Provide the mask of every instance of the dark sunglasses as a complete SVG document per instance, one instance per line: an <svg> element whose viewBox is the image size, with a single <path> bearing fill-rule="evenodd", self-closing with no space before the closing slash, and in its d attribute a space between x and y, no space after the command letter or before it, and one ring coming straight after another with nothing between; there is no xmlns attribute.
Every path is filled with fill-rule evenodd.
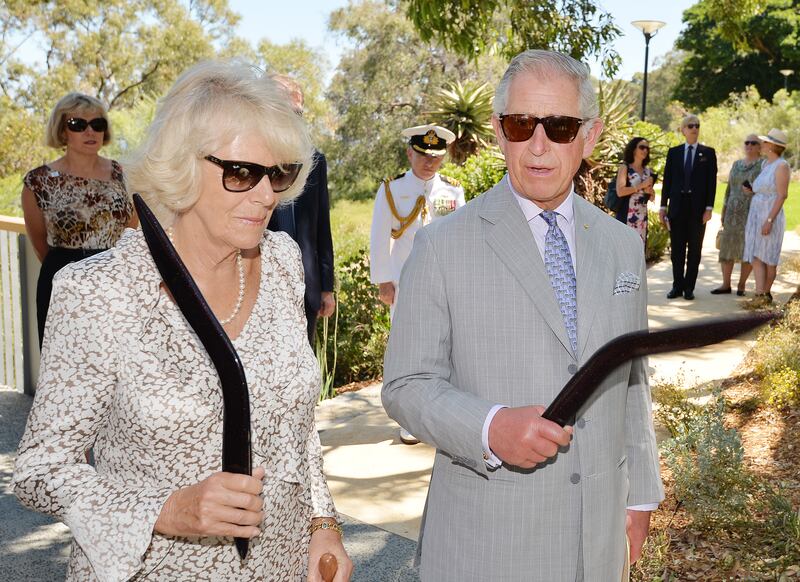
<svg viewBox="0 0 800 582"><path fill-rule="evenodd" d="M544 126L545 134L551 142L562 144L572 143L585 120L567 116L549 116L541 118L525 114L504 114L499 116L500 124L506 139L510 142L523 142L531 138L538 124Z"/></svg>
<svg viewBox="0 0 800 582"><path fill-rule="evenodd" d="M293 163L270 166L264 166L256 163L230 160L222 160L208 154L205 159L223 168L222 183L225 190L232 192L243 192L253 189L266 174L269 179L273 192L277 193L285 191L291 187L298 176L304 164L298 163Z"/></svg>
<svg viewBox="0 0 800 582"><path fill-rule="evenodd" d="M743 143L747 146L748 145L756 146L760 145L760 142L758 141L746 141Z"/></svg>
<svg viewBox="0 0 800 582"><path fill-rule="evenodd" d="M648 151L650 150L650 146L646 145L638 145L637 148L641 150L645 150Z"/></svg>
<svg viewBox="0 0 800 582"><path fill-rule="evenodd" d="M108 123L106 119L102 117L100 117L89 120L77 117L72 117L66 120L66 127L69 131L78 133L83 132L89 127L96 132L106 132L108 128Z"/></svg>
<svg viewBox="0 0 800 582"><path fill-rule="evenodd" d="M690 123L685 126L685 127L691 129L698 129L700 128L700 124L698 123Z"/></svg>

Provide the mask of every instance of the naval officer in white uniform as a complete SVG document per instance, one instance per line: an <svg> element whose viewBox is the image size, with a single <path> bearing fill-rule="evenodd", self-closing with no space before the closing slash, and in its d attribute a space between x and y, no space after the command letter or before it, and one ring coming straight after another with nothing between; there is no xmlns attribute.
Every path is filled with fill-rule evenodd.
<svg viewBox="0 0 800 582"><path fill-rule="evenodd" d="M411 169L391 180L387 179L378 188L373 214L370 247L370 260L371 282L379 286L379 299L390 307L392 316L399 291L398 285L402 268L412 249L414 236L419 229L430 222L447 215L465 204L464 191L458 182L438 173L449 144L455 139L454 133L438 125L429 124L405 129L400 133L407 141L407 154ZM401 428L401 440L407 444L414 444L420 441Z"/></svg>

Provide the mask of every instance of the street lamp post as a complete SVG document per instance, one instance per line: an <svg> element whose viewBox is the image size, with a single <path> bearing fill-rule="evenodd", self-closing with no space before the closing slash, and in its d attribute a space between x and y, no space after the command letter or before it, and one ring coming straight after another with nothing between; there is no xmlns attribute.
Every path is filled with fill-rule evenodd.
<svg viewBox="0 0 800 582"><path fill-rule="evenodd" d="M794 70L790 69L783 69L779 71L784 77L784 90L788 92L788 77L794 73Z"/></svg>
<svg viewBox="0 0 800 582"><path fill-rule="evenodd" d="M666 25L664 21L648 20L637 20L630 23L643 32L646 44L645 57L644 79L643 86L642 109L641 119L644 121L646 116L647 78L648 73L649 45L650 39L656 34L659 29Z"/></svg>

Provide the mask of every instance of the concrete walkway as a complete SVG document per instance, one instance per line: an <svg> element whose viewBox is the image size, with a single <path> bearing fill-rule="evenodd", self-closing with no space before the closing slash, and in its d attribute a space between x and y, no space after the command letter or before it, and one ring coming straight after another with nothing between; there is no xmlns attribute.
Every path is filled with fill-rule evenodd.
<svg viewBox="0 0 800 582"><path fill-rule="evenodd" d="M434 454L428 445L405 446L399 442L397 425L386 416L380 404L380 384L321 403L316 412L325 457L325 467L330 487L345 522L345 544L356 565L353 582L414 582L419 580L411 565ZM7 388L0 387L0 555L0 579L9 581L48 582L63 579L70 535L66 527L44 516L24 509L16 500L9 488L15 452L32 399ZM668 258L648 269L650 324L652 328L740 311L740 304L747 299L733 295L713 296L708 293L720 282L717 253L713 246L719 219L716 215L709 225L694 302L679 299L667 301L665 296L671 285L671 268ZM737 366L755 339L753 335L689 353L679 353L651 358L652 381L680 381L688 386L726 378ZM783 272L776 283L773 295L779 303L785 301L798 285L798 273ZM784 244L784 256L800 256L800 235L787 233ZM748 284L748 296L752 296L753 280Z"/></svg>

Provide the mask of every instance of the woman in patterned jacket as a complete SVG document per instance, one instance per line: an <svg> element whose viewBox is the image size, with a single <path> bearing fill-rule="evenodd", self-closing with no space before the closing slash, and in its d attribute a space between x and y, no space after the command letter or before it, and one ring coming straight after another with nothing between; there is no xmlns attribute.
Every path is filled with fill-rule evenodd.
<svg viewBox="0 0 800 582"><path fill-rule="evenodd" d="M111 141L112 135L105 105L96 98L78 93L69 93L58 102L51 114L46 129L46 144L53 148L64 149L64 155L54 161L36 168L26 174L21 199L27 234L42 265L37 286L37 317L40 346L44 335L44 329L50 301L53 275L66 265L113 247L126 226L135 227L137 223L130 197L125 188L122 170L118 162L99 156L99 150Z"/></svg>
<svg viewBox="0 0 800 582"><path fill-rule="evenodd" d="M205 350L166 290L141 232L127 229L115 248L64 268L55 278L37 393L16 463L14 490L25 505L61 518L74 536L66 579L123 582L129 580L320 581L317 563L323 552L333 553L340 561L336 582L348 581L353 566L343 548L337 516L322 470L321 446L314 425L314 408L320 388L319 368L306 338L303 272L298 246L284 233L264 231L276 204L298 195L308 174L313 148L301 117L295 115L283 86L253 67L235 62L210 62L197 65L183 74L164 98L141 148L126 167L130 190L140 192L170 236L174 246L240 356L247 379L251 412L252 476L221 472L222 398L219 379ZM249 538L249 553L243 561L235 549L232 537ZM97 467L86 464L83 454L92 447Z"/></svg>

